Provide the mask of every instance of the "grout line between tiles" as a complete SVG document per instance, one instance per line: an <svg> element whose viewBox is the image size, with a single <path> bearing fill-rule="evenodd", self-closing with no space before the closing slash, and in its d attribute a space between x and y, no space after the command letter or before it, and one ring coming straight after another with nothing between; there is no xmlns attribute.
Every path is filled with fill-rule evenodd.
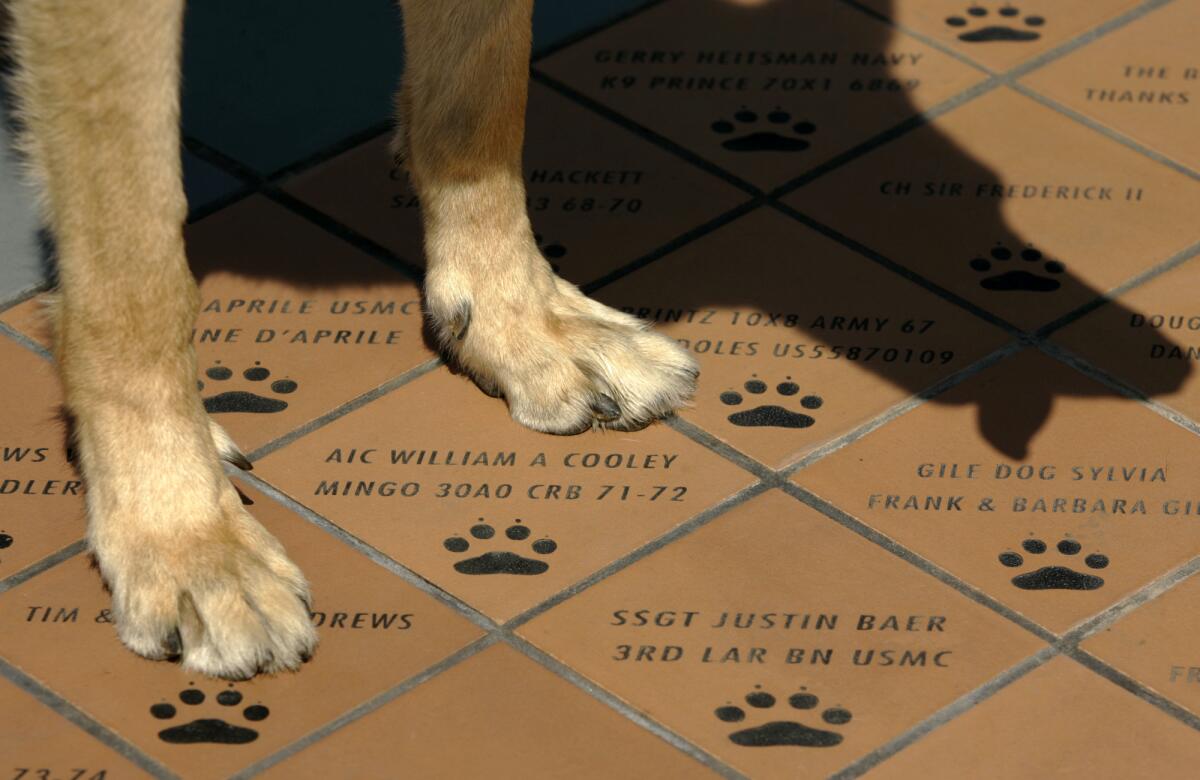
<svg viewBox="0 0 1200 780"><path fill-rule="evenodd" d="M987 66L972 59L967 55L929 35L902 24L891 18L856 0L841 0L842 4L852 8L861 13L877 20L903 34L913 38L945 55L957 60L963 64L990 75L995 75L994 71Z"/></svg>
<svg viewBox="0 0 1200 780"><path fill-rule="evenodd" d="M185 137L185 143L189 151L207 162L222 169L246 183L252 190L345 242L390 268L401 273L412 280L419 282L424 272L420 267L396 255L389 250L317 209L287 193L274 183L263 178L247 166L199 140L191 137Z"/></svg>
<svg viewBox="0 0 1200 780"><path fill-rule="evenodd" d="M756 210L766 201L760 197L755 197L704 223L683 233L654 250L581 286L581 290L588 295L684 247L726 225Z"/></svg>
<svg viewBox="0 0 1200 780"><path fill-rule="evenodd" d="M503 624L502 630L513 631L556 606L614 575L672 543L694 532L734 508L773 488L769 483L761 481L743 488L733 495L704 510L660 536L637 548L512 618Z"/></svg>
<svg viewBox="0 0 1200 780"><path fill-rule="evenodd" d="M1148 147L1135 139L1120 132L1018 82L1013 81L1005 83L1009 88L1083 125L1117 143L1196 181L1200 179L1200 174L1185 165L1167 156Z"/></svg>
<svg viewBox="0 0 1200 780"><path fill-rule="evenodd" d="M1111 18L1047 51L1013 67L1004 73L1004 78L1011 82L1062 58L1107 35L1174 1L1175 0L1147 0L1141 4L1123 13Z"/></svg>
<svg viewBox="0 0 1200 780"><path fill-rule="evenodd" d="M1039 342L1038 347L1041 351L1090 378L1139 403L1169 421L1195 434L1200 435L1200 425L1186 416L1160 402L1146 396L1143 392L1095 366L1061 346L1050 342Z"/></svg>
<svg viewBox="0 0 1200 780"><path fill-rule="evenodd" d="M261 191L264 196L347 243L393 270L397 271L418 284L422 282L425 270L418 265L403 258L318 209L282 190L267 184Z"/></svg>
<svg viewBox="0 0 1200 780"><path fill-rule="evenodd" d="M433 358L406 371L376 387L350 400L261 446L246 456L252 462L257 461L293 442L388 394L437 369L442 363L441 358Z"/></svg>
<svg viewBox="0 0 1200 780"><path fill-rule="evenodd" d="M16 572L0 581L0 595L22 584L37 575L87 550L87 543L85 539L80 539Z"/></svg>
<svg viewBox="0 0 1200 780"><path fill-rule="evenodd" d="M560 94L589 109L593 113L619 126L631 131L643 139L671 152L682 159L752 196L759 196L764 193L757 187L738 176L711 162L674 141L642 125L550 76L536 69L531 71L531 79L551 88Z"/></svg>
<svg viewBox="0 0 1200 780"><path fill-rule="evenodd" d="M774 469L764 464L717 437L698 425L676 415L663 419L663 424L763 480L771 481L776 479L776 473Z"/></svg>
<svg viewBox="0 0 1200 780"><path fill-rule="evenodd" d="M966 103L994 90L1005 83L996 76L980 82L924 111L908 117L861 143L842 152L770 191L769 198L779 199L827 174L852 162L883 146L931 123L936 119Z"/></svg>
<svg viewBox="0 0 1200 780"><path fill-rule="evenodd" d="M354 148L393 131L395 127L394 119L388 118L345 136L339 140L304 157L287 164L261 177L265 183L278 184L305 171L309 170Z"/></svg>
<svg viewBox="0 0 1200 780"><path fill-rule="evenodd" d="M53 285L48 281L43 281L21 289L7 296L0 300L0 314L32 298L48 289Z"/></svg>
<svg viewBox="0 0 1200 780"><path fill-rule="evenodd" d="M258 192L254 186L242 182L233 190L194 209L190 209L185 220L185 225L190 225L239 202Z"/></svg>
<svg viewBox="0 0 1200 780"><path fill-rule="evenodd" d="M784 492L838 524L907 562L976 603L988 608L1048 643L1057 642L1058 636L979 589L965 582L941 567L899 543L810 491L791 483L786 483L780 487Z"/></svg>
<svg viewBox="0 0 1200 780"><path fill-rule="evenodd" d="M250 485L276 502L337 539L410 585L458 613L476 626L491 632L498 627L495 622L465 602L439 587L407 567L280 490L270 483L252 474L239 471L230 465L226 470L236 478Z"/></svg>
<svg viewBox="0 0 1200 780"><path fill-rule="evenodd" d="M935 283L895 261L852 238L780 201L770 201L768 205L791 217L800 223L879 266L919 286L942 299L973 314L978 318L1015 336L1025 335L1021 329L978 305Z"/></svg>
<svg viewBox="0 0 1200 780"><path fill-rule="evenodd" d="M1037 338L1044 339L1048 338L1054 333L1082 318L1097 309L1101 308L1134 289L1188 262L1200 253L1200 242L1197 242L1161 263L1148 269L1074 310L1037 329L1034 334Z"/></svg>
<svg viewBox="0 0 1200 780"><path fill-rule="evenodd" d="M965 381L1024 349L1025 345L1020 341L1011 341L955 373L943 378L924 390L884 411L879 415L845 434L827 442L810 451L797 460L781 467L777 473L786 480L797 472L859 440L886 424L908 412L931 401Z"/></svg>
<svg viewBox="0 0 1200 780"><path fill-rule="evenodd" d="M16 343L40 357L48 361L52 361L52 356L49 350L15 329L5 323L0 322L0 333L16 342Z"/></svg>
<svg viewBox="0 0 1200 780"><path fill-rule="evenodd" d="M928 734L976 706L1044 664L1059 654L1059 650L1053 646L1048 646L952 702L908 730L850 764L845 768L830 776L830 780L849 780L860 776L919 740Z"/></svg>
<svg viewBox="0 0 1200 780"><path fill-rule="evenodd" d="M1068 657L1139 698L1156 707L1168 715L1200 732L1200 717L1093 655L1079 648L1075 648L1062 653Z"/></svg>
<svg viewBox="0 0 1200 780"><path fill-rule="evenodd" d="M246 780L276 765L309 747L337 731L372 713L425 682L454 667L501 640L496 633L488 633L395 686L373 697L281 749L247 767L231 776L229 780Z"/></svg>
<svg viewBox="0 0 1200 780"><path fill-rule="evenodd" d="M1063 634L1060 643L1066 648L1072 648L1115 623L1133 611L1158 598L1194 576L1200 571L1200 556L1197 556L1154 580L1101 612L1088 618Z"/></svg>
<svg viewBox="0 0 1200 780"><path fill-rule="evenodd" d="M176 780L177 775L108 728L92 718L70 702L4 659L0 657L0 675L31 695L59 715L132 763L160 780Z"/></svg>
<svg viewBox="0 0 1200 780"><path fill-rule="evenodd" d="M572 668L518 636L508 632L502 632L501 637L513 648L580 689L634 723L725 778L732 780L745 780L745 776L688 740L647 716L604 688L594 683Z"/></svg>

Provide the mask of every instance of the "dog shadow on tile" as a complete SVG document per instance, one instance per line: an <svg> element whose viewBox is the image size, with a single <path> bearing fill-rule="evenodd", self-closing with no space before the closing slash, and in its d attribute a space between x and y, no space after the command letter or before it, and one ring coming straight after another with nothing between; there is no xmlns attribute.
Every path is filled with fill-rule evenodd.
<svg viewBox="0 0 1200 780"><path fill-rule="evenodd" d="M1049 337L1060 327L1063 316L1083 310L1116 322L1136 323L1142 315L1087 281L1087 274L1116 278L1115 286L1165 261L1170 252L1149 253L1114 274L1104 274L1104 233L1145 228L1097 222L1085 199L1069 213L1076 224L1035 231L1013 223L1004 211L1013 198L993 195L1028 182L1015 182L969 153L965 143L934 123L921 123L847 164L846 171L861 161L865 171L852 175L850 184L874 190L882 184L870 171L870 160L902 145L905 159L927 161L916 169L937 188L961 182L968 198L929 198L921 211L882 209L864 214L860 199L832 197L837 211L825 207L817 221L829 225L871 255L895 266L880 274L918 275L1017 339ZM1165 356L1146 360L1120 378L1129 385L1124 394L1075 371L1045 371L1013 393L992 392L988 381L970 382L933 397L932 402L976 406L979 432L1002 454L1017 459L1027 456L1032 439L1051 416L1056 398L1159 398L1177 392L1193 371L1187 347L1173 332L1145 324L1104 333L1105 351L1126 352L1116 339L1136 340L1138 354ZM658 306L788 313L792 296L766 273L756 279L708 285L694 278L656 285ZM820 127L787 125L787 133L772 130L771 106L760 110L758 135L739 136L738 127L712 127L714 142L745 155L767 154L802 175L812 167L803 157L820 142ZM833 25L821 48L847 58L853 53L901 52L914 45L881 20L865 24ZM316 287L355 282L354 266L275 266L291 283ZM860 311L860 289L823 288L822 311L802 312L795 332L818 344L826 335L804 330L810 314ZM880 361L855 364L918 397L942 376L910 371ZM904 89L879 91L869 98L877 102L864 116L894 116L894 126L922 114ZM1112 190L1102 197L1121 198L1140 182L1057 181L1053 171L1046 171L1045 182L1054 188L1101 184ZM1060 231L1073 236L1095 234L1085 242L1101 257L1059 255ZM736 9L767 32L778 27L771 19L775 2L747 4ZM928 283L911 281L895 285L899 295L912 294L912 311L928 310ZM730 114L730 95L712 92L687 94L686 99L711 101L713 118ZM1044 143L1058 144L1064 156L1072 156L1071 139L1096 132L1079 124ZM780 196L804 215L805 189L820 188L823 176ZM1028 36L978 35L977 46L1022 46ZM901 78L884 65L864 66L858 75L862 80ZM819 281L821 256L788 257L788 264L811 264ZM802 92L788 117L806 116ZM1019 95L1001 96L1029 103L1029 112L1050 111ZM936 262L919 253L894 247L928 246ZM1024 122L1024 118L995 117L999 124ZM802 378L805 368L801 364L787 371ZM995 28L1011 21L998 16L990 21ZM529 116L528 122L553 121L553 117ZM568 264L569 257L553 257L550 262ZM943 116L972 108L969 102ZM771 31L767 35L775 46L781 43ZM892 311L907 308L893 301ZM1072 121L1056 114L1059 124ZM608 300L602 287L596 296ZM842 168L826 174L837 178ZM1066 302L1057 308L1046 301ZM566 245L570 236L556 237Z"/></svg>
<svg viewBox="0 0 1200 780"><path fill-rule="evenodd" d="M1053 227L1034 230L1015 225L1006 214L1009 197L975 198L965 210L935 198L913 218L911 211L865 213L854 198L844 198L832 213L827 203L816 222L833 226L861 252L890 268L880 273L911 277L895 287L901 297L911 291L913 312L928 309L929 288L966 306L1033 349L1034 340L1055 334L1065 314L1087 310L1082 322L1099 317L1131 326L1104 332L1102 350L1146 356L1119 377L1129 385L1123 393L1073 371L1048 371L1021 385L1019 393L991 393L986 382L969 382L931 401L976 406L979 431L998 451L1012 458L1024 458L1034 437L1050 417L1056 398L1162 399L1179 391L1194 370L1189 345L1179 340L1186 331L1157 328L1144 316L1156 313L1136 311L1087 280L1087 276L1114 277L1116 286L1161 263L1181 248L1148 234L1146 240L1163 246L1105 275L1105 235L1148 230L1140 224L1115 225L1095 220L1084 199L1070 217L1078 222L1063 229L1092 250L1082 257L1060 255L1052 248L1061 243ZM847 164L846 171L903 144L906 159L927 161L925 177L936 184L967 183L970 192L992 193L1029 183L1007 181L1002 173L979 160L936 122L919 123ZM790 292L766 274L734 284L705 285L693 278L660 285L655 306L789 313ZM278 278L305 290L377 281L380 268L363 273L369 264L292 262L280 257L258 266L239 266L232 257L210 256L192 264L199 276L222 269L242 275ZM736 123L711 128L717 143L738 153L774 155L799 177L813 166L804 164L805 151L819 143L819 127L788 125L789 134L769 130L738 137ZM901 51L906 45L889 24L878 21L833 30L821 48L841 53ZM923 395L938 377L902 370L884 362L859 362L855 369L872 372L915 396ZM895 127L923 113L903 89L877 91L872 114L893 117ZM823 288L823 311L858 312L860 289ZM770 16L773 2L743 6L739 13L761 16L765 37L779 44ZM1125 197L1126 187L1144 187L1142 211L1154 209L1154 184L1111 182L1112 197ZM711 101L713 118L729 114L730 96L718 93L691 93L685 99ZM1069 132L1044 141L1060 145L1064 158L1075 154L1070 139L1097 132L1077 123ZM823 176L781 195L804 216L804 191L821 186ZM1021 46L1025 38L1000 34L977 36L979 46ZM801 312L795 334L820 343L825 334L804 329L813 312ZM788 257L789 266L812 265L814 279L820 279L821 256ZM891 79L887 66L863 67L862 79ZM910 247L925 242L936 260L892 247ZM1070 187L1098 182L1056 181L1052 171L1045 172L1046 184ZM1030 113L1049 111L1026 97L1010 96L1028 103ZM996 117L997 123L1022 123L1025 117ZM803 94L789 117L803 115ZM1057 309L1046 304L1047 299L1070 302ZM867 168L866 186L880 187ZM969 102L943 115L972 110ZM769 106L758 119L772 122ZM803 377L803 364L787 370ZM1112 153L1127 153L1114 140ZM1154 176L1175 176L1165 167ZM870 224L870 230L858 232L858 223ZM1055 114L1059 124L1073 121Z"/></svg>

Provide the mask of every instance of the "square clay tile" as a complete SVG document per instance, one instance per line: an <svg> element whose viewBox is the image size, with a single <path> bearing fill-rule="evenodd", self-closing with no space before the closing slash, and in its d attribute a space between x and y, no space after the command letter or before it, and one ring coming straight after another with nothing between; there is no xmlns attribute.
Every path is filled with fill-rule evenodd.
<svg viewBox="0 0 1200 780"><path fill-rule="evenodd" d="M1091 300L1200 239L1193 206L1200 194L1200 184L1014 91L1002 88L981 96L797 191L787 200L798 209L1016 325L1033 329Z"/></svg>
<svg viewBox="0 0 1200 780"><path fill-rule="evenodd" d="M50 350L53 341L50 321L46 310L47 296L41 295L31 298L7 309L0 314L0 321L44 347Z"/></svg>
<svg viewBox="0 0 1200 780"><path fill-rule="evenodd" d="M701 364L698 393L684 416L744 452L771 466L849 431L1002 345L1006 334L965 311L772 209L759 209L606 288L597 295L608 304L647 319L685 346Z"/></svg>
<svg viewBox="0 0 1200 780"><path fill-rule="evenodd" d="M78 555L0 596L0 655L183 777L224 777L278 750L307 733L435 663L476 638L481 631L465 619L255 491L245 490L253 514L278 538L309 579L314 594L313 617L321 640L313 659L298 672L233 684L186 673L173 663L144 661L123 647L111 625L109 598L87 556ZM179 742L180 727L190 725L197 743ZM217 743L223 735L236 737L236 742Z"/></svg>
<svg viewBox="0 0 1200 780"><path fill-rule="evenodd" d="M1196 88L1200 74L1195 58L1194 43L1200 36L1200 8L1195 3L1177 2L1160 7L1132 23L1022 79L1030 87L1195 169L1200 167L1200 93Z"/></svg>
<svg viewBox="0 0 1200 780"><path fill-rule="evenodd" d="M67 432L61 409L62 399L52 365L10 339L0 336L0 366L5 367L0 382L0 581L84 536L86 524L81 478L67 459Z"/></svg>
<svg viewBox="0 0 1200 780"><path fill-rule="evenodd" d="M1082 645L1084 649L1200 716L1200 662L1196 657L1196 637L1200 635L1200 578L1193 577L1087 639ZM1192 511L1197 511L1193 501Z"/></svg>
<svg viewBox="0 0 1200 780"><path fill-rule="evenodd" d="M1156 778L1178 780L1194 777L1200 754L1200 743L1193 729L1069 659L1059 657L1034 670L970 710L917 741L870 772L869 777L884 780L947 780L967 777L982 780L1052 777L1063 780L1090 780L1126 778Z"/></svg>
<svg viewBox="0 0 1200 780"><path fill-rule="evenodd" d="M123 780L150 776L94 737L7 681L0 678L0 723L5 724L0 731L0 748L7 777L13 779L39 780L43 778L58 780Z"/></svg>
<svg viewBox="0 0 1200 780"><path fill-rule="evenodd" d="M342 729L268 771L264 777L289 778L300 776L351 778L375 778L398 775L422 778L487 778L491 780L542 778L615 778L619 777L698 778L713 776L703 766L506 645L492 647L446 671L384 707Z"/></svg>
<svg viewBox="0 0 1200 780"><path fill-rule="evenodd" d="M772 189L913 116L923 112L983 79L982 73L841 2L751 2L728 0L676 0L658 5L537 63L538 70L762 189Z"/></svg>
<svg viewBox="0 0 1200 780"><path fill-rule="evenodd" d="M524 171L530 219L544 255L564 278L578 284L589 282L648 253L676 237L745 201L745 194L536 82L530 84L524 160ZM386 136L381 136L287 182L285 189L413 264L425 264L418 201L403 171L393 166Z"/></svg>
<svg viewBox="0 0 1200 780"><path fill-rule="evenodd" d="M323 230L260 196L223 210L187 228L188 257L200 281L201 309L194 336L205 406L247 452L311 420L433 357L423 341L419 290L411 280Z"/></svg>
<svg viewBox="0 0 1200 780"><path fill-rule="evenodd" d="M1185 519L1200 511L1192 503L1200 453L1193 434L1041 353L1027 352L1003 361L851 445L795 474L795 481L908 548L1053 631L1060 632L1125 597L1200 552L1200 526Z"/></svg>
<svg viewBox="0 0 1200 780"><path fill-rule="evenodd" d="M637 433L598 432L566 437L535 433L510 420L503 402L485 396L468 380L442 369L402 387L267 456L255 472L338 525L494 619L503 621L546 599L754 482L753 476L660 423Z"/></svg>
<svg viewBox="0 0 1200 780"><path fill-rule="evenodd" d="M1136 0L914 0L862 0L864 4L889 17L903 28L926 36L993 70L1004 71L1064 44L1139 4Z"/></svg>
<svg viewBox="0 0 1200 780"><path fill-rule="evenodd" d="M779 491L756 498L529 622L519 633L646 714L753 778L823 777L843 767L1039 649L1042 643L1024 630Z"/></svg>
<svg viewBox="0 0 1200 780"><path fill-rule="evenodd" d="M1148 397L1180 411L1195 419L1200 419L1200 374L1196 363L1200 356L1200 304L1196 293L1200 288L1200 258L1192 260L1104 305L1053 335L1052 339L1145 393Z"/></svg>

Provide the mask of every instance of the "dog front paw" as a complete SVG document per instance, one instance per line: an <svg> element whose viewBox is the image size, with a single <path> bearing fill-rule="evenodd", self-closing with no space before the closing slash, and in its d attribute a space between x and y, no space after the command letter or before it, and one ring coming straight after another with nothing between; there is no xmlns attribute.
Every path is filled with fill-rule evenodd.
<svg viewBox="0 0 1200 780"><path fill-rule="evenodd" d="M138 522L121 524L137 533L110 533L93 540L93 549L113 596L113 612L120 639L134 652L151 659L178 658L184 668L210 676L233 679L297 668L312 652L317 640L308 609L309 595L306 580L275 539L244 510L236 492L228 485L217 506L176 523L168 531Z"/></svg>
<svg viewBox="0 0 1200 780"><path fill-rule="evenodd" d="M672 339L652 331L644 322L585 297L576 287L555 276L539 256L529 284L506 283L460 275L431 275L427 281L427 305L444 350L486 393L506 398L513 419L531 429L555 434L574 434L594 427L628 431L640 429L686 405L695 391L698 368L693 358Z"/></svg>

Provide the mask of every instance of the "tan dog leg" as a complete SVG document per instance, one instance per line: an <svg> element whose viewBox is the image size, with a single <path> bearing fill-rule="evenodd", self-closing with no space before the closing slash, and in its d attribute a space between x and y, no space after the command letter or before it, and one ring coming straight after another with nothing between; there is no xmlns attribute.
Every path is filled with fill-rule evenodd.
<svg viewBox="0 0 1200 780"><path fill-rule="evenodd" d="M639 320L588 299L578 289L556 276L537 248L527 216L521 162L530 44L531 0L403 0L406 53L404 86L398 99L402 131L396 135L397 156L406 158L422 204L428 271L426 279L426 307L444 347L485 390L506 396L513 418L530 428L555 433L577 432L595 425L626 430L638 428L684 404L693 392L697 368L690 356L670 339L649 331Z"/></svg>
<svg viewBox="0 0 1200 780"><path fill-rule="evenodd" d="M69 408L73 414L87 493L89 543L112 590L114 613L121 638L133 651L152 659L181 654L184 667L207 674L236 677L297 666L314 645L305 581L277 541L246 513L219 459L239 457L231 442L205 415L197 390L195 358L190 339L198 297L185 260L182 233L186 204L181 185L178 126L178 70L182 0L16 0L14 10L18 92L27 129L24 139L35 174L42 179L45 217L58 245L60 285L56 352Z"/></svg>

